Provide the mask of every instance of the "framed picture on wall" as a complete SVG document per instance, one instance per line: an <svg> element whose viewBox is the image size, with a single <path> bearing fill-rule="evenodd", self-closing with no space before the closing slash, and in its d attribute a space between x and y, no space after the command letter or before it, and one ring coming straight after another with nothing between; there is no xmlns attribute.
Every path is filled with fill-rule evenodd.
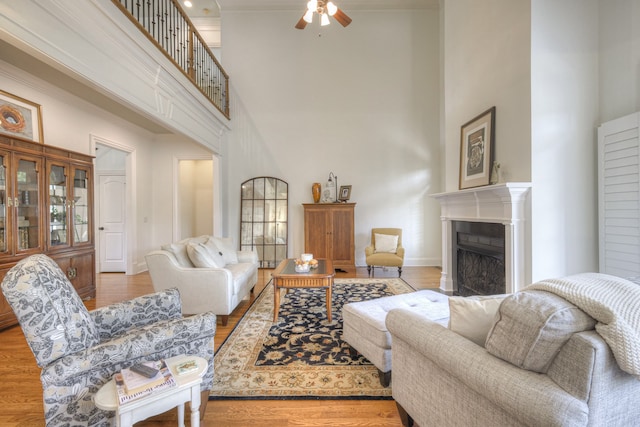
<svg viewBox="0 0 640 427"><path fill-rule="evenodd" d="M347 202L350 198L351 191L352 185L342 185L344 186L340 186L340 188L338 200L342 202Z"/></svg>
<svg viewBox="0 0 640 427"><path fill-rule="evenodd" d="M461 126L460 174L459 188L463 189L487 185L490 183L491 168L493 161L495 116L496 108L494 106Z"/></svg>
<svg viewBox="0 0 640 427"><path fill-rule="evenodd" d="M24 138L36 142L43 143L42 121L40 105L34 103L4 91L0 90L0 134Z"/></svg>

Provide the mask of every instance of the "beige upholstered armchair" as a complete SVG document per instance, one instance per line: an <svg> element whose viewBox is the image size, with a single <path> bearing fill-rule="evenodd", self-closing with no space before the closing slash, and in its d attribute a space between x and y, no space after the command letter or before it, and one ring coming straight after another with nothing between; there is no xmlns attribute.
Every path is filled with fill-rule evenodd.
<svg viewBox="0 0 640 427"><path fill-rule="evenodd" d="M373 228L371 232L371 244L365 248L365 252L367 268L369 275L375 275L374 267L398 267L399 278L401 276L405 250L402 246L402 229L398 228Z"/></svg>

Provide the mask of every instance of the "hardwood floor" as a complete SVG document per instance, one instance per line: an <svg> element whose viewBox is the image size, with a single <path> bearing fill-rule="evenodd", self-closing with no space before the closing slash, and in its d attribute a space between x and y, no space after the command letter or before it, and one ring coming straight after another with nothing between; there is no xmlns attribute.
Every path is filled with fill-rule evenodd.
<svg viewBox="0 0 640 427"><path fill-rule="evenodd" d="M390 427L402 426L393 400L385 401L377 400L237 400L233 401L209 401L204 419L200 424L204 427L225 427L344 426ZM44 424L41 384L39 378L40 371L18 325L0 332L0 400L2 407L0 414L0 426L15 427L40 426ZM86 302L88 310L153 292L150 278L147 273L131 276L118 273L98 274L96 298ZM416 289L439 288L440 269L427 267L404 267L403 278ZM231 315L227 326L218 325L215 337L216 351L253 301L253 297L245 299ZM172 410L135 425L156 427L176 426L177 410ZM258 295L269 281L271 270L260 270L258 282L254 295ZM368 277L366 268L358 268L355 273L337 273L337 278ZM397 269L376 269L375 277L397 277Z"/></svg>

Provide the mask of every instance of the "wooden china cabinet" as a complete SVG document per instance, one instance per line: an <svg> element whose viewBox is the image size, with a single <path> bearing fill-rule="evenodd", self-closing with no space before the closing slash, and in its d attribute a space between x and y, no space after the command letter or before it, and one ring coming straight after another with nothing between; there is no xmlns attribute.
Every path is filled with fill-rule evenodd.
<svg viewBox="0 0 640 427"><path fill-rule="evenodd" d="M312 253L315 258L326 258L331 259L336 270L350 269L355 271L355 251L354 218L355 203L317 203L313 204L303 204L304 210L305 252Z"/></svg>
<svg viewBox="0 0 640 427"><path fill-rule="evenodd" d="M82 299L95 297L95 253L93 231L93 157L83 154L25 140L0 136L0 281L4 278L5 273L20 260L30 255L43 253L55 260L73 284ZM17 320L4 297L0 295L0 329L17 324Z"/></svg>

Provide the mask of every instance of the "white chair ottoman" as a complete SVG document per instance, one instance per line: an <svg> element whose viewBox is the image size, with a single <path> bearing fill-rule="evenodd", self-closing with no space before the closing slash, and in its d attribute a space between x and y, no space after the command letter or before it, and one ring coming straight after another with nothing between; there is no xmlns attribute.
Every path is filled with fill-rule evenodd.
<svg viewBox="0 0 640 427"><path fill-rule="evenodd" d="M421 314L427 318L447 326L449 315L448 296L437 292L428 290L390 296L361 302L350 303L343 306L343 338L347 343L370 361L378 369L381 384L385 387L389 385L391 378L391 337L385 325L386 316L389 311L396 308L405 308Z"/></svg>

